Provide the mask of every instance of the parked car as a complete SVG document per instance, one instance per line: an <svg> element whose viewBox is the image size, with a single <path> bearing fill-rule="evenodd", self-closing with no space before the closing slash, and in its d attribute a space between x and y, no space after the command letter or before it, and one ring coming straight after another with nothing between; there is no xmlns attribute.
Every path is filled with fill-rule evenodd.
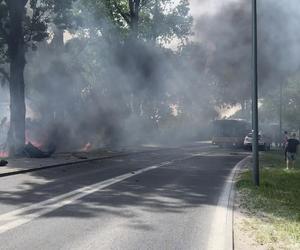
<svg viewBox="0 0 300 250"><path fill-rule="evenodd" d="M271 148L271 138L265 135L259 134L258 137L258 144L259 150L266 151L270 150ZM248 133L244 140L244 148L247 150L251 150L252 148L252 144L253 136L252 132L250 133Z"/></svg>

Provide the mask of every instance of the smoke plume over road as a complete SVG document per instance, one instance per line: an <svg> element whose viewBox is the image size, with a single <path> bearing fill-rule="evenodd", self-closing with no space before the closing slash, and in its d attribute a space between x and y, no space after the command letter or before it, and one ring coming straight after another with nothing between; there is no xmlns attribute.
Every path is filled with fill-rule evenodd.
<svg viewBox="0 0 300 250"><path fill-rule="evenodd" d="M55 144L59 150L72 150L106 146L113 147L145 143L172 143L190 139L203 139L209 122L219 116L215 108L227 104L243 103L250 99L251 67L251 1L241 0L229 1L200 1L192 0L191 11L194 17L192 42L187 42L177 50L170 50L151 41L125 40L106 19L98 22L87 8L81 26L74 34L68 36L68 41L63 44L62 35L54 32L52 41L40 43L37 50L27 52L26 83L28 140L37 141L44 145ZM299 51L300 47L300 32L297 31L300 18L300 2L295 0L276 1L272 0L259 1L259 75L261 90L261 95L275 89L278 84L297 72L300 65ZM1 113L0 120L8 114Z"/></svg>

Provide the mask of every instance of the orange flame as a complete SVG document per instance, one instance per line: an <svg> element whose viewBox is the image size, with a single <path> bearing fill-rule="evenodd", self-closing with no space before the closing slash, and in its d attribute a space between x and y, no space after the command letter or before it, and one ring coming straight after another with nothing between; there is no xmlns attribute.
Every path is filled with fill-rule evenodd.
<svg viewBox="0 0 300 250"><path fill-rule="evenodd" d="M93 145L89 142L85 144L85 146L79 151L83 151L86 152L91 150L92 146Z"/></svg>
<svg viewBox="0 0 300 250"><path fill-rule="evenodd" d="M41 148L43 145L43 143L36 140L32 138L30 138L29 133L28 131L25 131L25 138L26 136L25 141L25 143L28 144L29 142L34 146L38 148Z"/></svg>
<svg viewBox="0 0 300 250"><path fill-rule="evenodd" d="M0 158L7 158L9 155L7 151L0 151Z"/></svg>

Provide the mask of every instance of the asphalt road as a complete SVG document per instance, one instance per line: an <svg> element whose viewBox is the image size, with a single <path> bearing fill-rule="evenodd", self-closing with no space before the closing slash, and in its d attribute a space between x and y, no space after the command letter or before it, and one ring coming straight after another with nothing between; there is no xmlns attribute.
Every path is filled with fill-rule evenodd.
<svg viewBox="0 0 300 250"><path fill-rule="evenodd" d="M207 249L209 239L213 233L211 226L215 216L216 207L225 182L234 167L245 155L237 153L234 154L216 150L206 144L193 144L195 145L173 149L163 149L157 152L138 154L93 162L0 178L0 249L41 249L45 250L62 249L140 249Z"/></svg>

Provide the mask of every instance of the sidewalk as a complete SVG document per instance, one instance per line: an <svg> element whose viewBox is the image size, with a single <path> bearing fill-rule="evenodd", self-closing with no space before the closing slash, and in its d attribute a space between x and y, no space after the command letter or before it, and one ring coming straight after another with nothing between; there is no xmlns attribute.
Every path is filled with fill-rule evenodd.
<svg viewBox="0 0 300 250"><path fill-rule="evenodd" d="M129 147L125 149L112 150L110 149L103 149L95 150L88 152L76 152L56 153L48 158L11 158L7 159L8 163L5 167L0 167L0 177L18 174L40 170L45 169L52 168L69 165L98 160L127 155L146 152L154 151L159 150L159 147L151 147L143 146L138 148L136 147Z"/></svg>

